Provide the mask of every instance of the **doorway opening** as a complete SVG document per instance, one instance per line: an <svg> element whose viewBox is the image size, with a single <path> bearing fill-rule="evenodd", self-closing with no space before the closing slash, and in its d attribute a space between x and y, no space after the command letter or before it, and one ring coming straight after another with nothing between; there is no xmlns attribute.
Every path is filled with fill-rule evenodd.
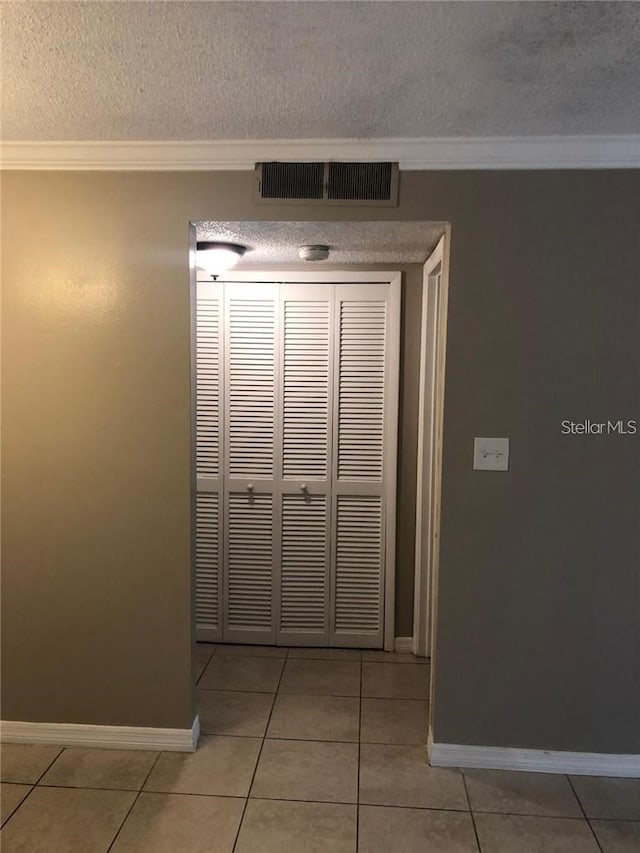
<svg viewBox="0 0 640 853"><path fill-rule="evenodd" d="M420 305L423 286L429 323L438 315L431 340L443 356L446 302L432 296L434 246L441 254L438 282L443 283L446 223L355 223L264 222L260 223L197 223L192 228L193 249L194 529L194 625L200 661L215 649L203 678L208 681L230 656L281 658L286 670L295 659L358 661L363 668L389 663L385 652L417 653L422 661L435 650L416 640L415 612L426 604L413 587L434 588L433 558L415 561L416 445L421 437L424 469L424 424L436 418L436 396L423 397L425 366L418 383L416 366L421 363ZM215 281L196 269L195 240L222 239L251 247L236 269ZM297 245L322 242L334 247L341 239L343 248L321 265L296 262ZM425 699L429 689L428 668L420 667ZM423 536L424 489L417 531ZM438 491L431 489L426 499L432 503ZM420 424L415 416L420 392ZM227 684L227 690L252 688Z"/></svg>

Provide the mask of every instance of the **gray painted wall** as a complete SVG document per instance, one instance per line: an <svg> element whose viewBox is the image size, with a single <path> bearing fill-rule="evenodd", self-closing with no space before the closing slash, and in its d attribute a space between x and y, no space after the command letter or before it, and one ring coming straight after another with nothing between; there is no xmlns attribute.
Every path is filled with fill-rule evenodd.
<svg viewBox="0 0 640 853"><path fill-rule="evenodd" d="M640 259L637 232L638 172L403 173L400 205L399 209L255 206L251 173L9 173L3 176L2 212L3 330L3 717L10 719L189 727L193 713L190 661L190 442L188 221L203 219L432 219L452 223L435 739L447 742L612 752L640 752L640 476L639 437L561 436L561 420L640 418L638 355ZM412 555L420 281L407 276L404 309L399 558L406 568ZM509 435L512 467L506 475L471 471L473 435ZM398 633L410 632L411 589L404 578L398 600Z"/></svg>

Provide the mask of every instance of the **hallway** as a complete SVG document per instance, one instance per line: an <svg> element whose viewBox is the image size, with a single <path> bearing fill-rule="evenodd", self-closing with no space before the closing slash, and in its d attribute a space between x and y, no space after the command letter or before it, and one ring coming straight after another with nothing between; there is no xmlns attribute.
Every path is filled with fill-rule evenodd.
<svg viewBox="0 0 640 853"><path fill-rule="evenodd" d="M552 850L564 853L633 853L640 845L640 780L484 771L460 771L428 767L426 756L428 665L409 655L352 650L197 645L198 704L202 733L198 752L189 754L10 745L2 746L3 820L11 814L2 833L2 853L264 853L474 853L541 853Z"/></svg>

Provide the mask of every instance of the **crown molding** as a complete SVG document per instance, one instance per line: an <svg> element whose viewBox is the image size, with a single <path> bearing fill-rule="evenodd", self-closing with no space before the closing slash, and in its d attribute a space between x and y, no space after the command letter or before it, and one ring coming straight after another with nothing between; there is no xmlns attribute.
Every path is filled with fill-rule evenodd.
<svg viewBox="0 0 640 853"><path fill-rule="evenodd" d="M53 141L5 141L0 146L0 163L3 170L177 171L252 170L256 162L273 160L290 161L398 161L402 170L590 169L640 168L640 135L629 136L579 136L377 139L317 139L206 141L87 141L83 142Z"/></svg>

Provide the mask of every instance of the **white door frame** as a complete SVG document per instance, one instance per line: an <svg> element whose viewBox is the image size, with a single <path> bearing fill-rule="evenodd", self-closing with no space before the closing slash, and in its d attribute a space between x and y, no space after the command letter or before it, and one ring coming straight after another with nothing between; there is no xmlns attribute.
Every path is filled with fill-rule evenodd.
<svg viewBox="0 0 640 853"><path fill-rule="evenodd" d="M388 419L387 445L385 455L385 505L394 510L385 514L385 579L384 602L384 650L393 651L395 642L396 528L397 500L397 465L398 433L401 289L402 273L398 271L321 271L313 272L289 270L264 270L228 271L219 276L221 280L247 283L278 282L290 284L301 283L388 283L390 287L389 309L391 313L389 326L391 333L388 342L388 364L398 367L390 370L385 403ZM198 269L197 280L210 282L211 278Z"/></svg>
<svg viewBox="0 0 640 853"><path fill-rule="evenodd" d="M415 559L413 653L423 657L433 657L439 556L444 389L449 265L449 231L448 228L424 266L422 304L417 469Z"/></svg>

